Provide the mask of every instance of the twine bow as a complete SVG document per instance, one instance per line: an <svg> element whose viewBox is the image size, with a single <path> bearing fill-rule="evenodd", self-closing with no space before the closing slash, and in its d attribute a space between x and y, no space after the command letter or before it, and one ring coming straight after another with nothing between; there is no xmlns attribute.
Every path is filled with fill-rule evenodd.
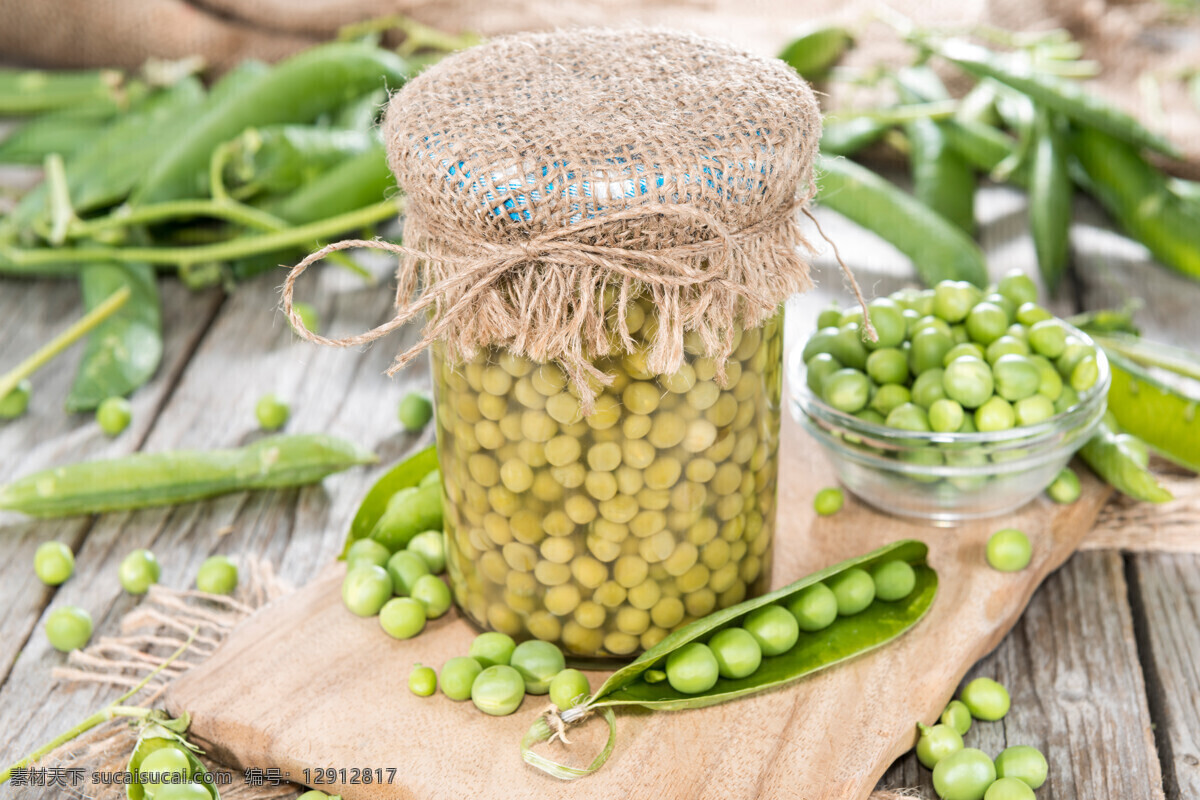
<svg viewBox="0 0 1200 800"><path fill-rule="evenodd" d="M748 227L732 232L717 218L703 209L684 205L652 204L618 211L510 243L490 242L438 223L431 215L419 216L424 241L438 246L410 247L381 240L351 239L329 244L310 254L292 268L283 286L283 307L296 332L307 340L335 347L359 346L383 338L425 312L432 315L418 342L397 355L387 374L394 375L427 347L452 332L479 326L492 328L473 341L500 344L539 360L558 360L579 392L584 413L590 413L594 399L593 381L607 386L613 380L592 363L592 357L608 354L609 343L604 326L605 312L595 288L619 281L621 287L615 303L617 336L627 351L635 347L625 322L626 306L635 285L651 294L658 309L660 329L646 362L658 374L676 371L682 362L684 326L711 312L723 297L722 309L733 309L737 297L753 318L766 318L781 301L772 275L753 286L734 274L745 259L734 258L794 221L795 211L804 207L809 197L798 197ZM293 305L294 283L309 267L334 252L356 248L383 250L400 256L395 316L367 332L342 338L326 338L308 330ZM671 227L700 229L709 235L694 242L658 247L641 240L626 246L594 244L599 228L656 217L667 217ZM539 318L503 319L480 312L498 292L519 295L530 307L553 310ZM731 344L728 318L719 326L704 326L700 336L709 354L718 357L718 383L724 382L723 363ZM590 297L581 297L574 313L570 297L547 296L564 290L576 273L590 275ZM838 256L861 304L866 305L852 274ZM686 292L690 302L684 307L680 298ZM875 333L865 315L868 332Z"/></svg>

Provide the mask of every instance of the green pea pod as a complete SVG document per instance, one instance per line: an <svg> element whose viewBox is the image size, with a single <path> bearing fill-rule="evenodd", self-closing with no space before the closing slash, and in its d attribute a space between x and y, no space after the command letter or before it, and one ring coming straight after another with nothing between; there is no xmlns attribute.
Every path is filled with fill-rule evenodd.
<svg viewBox="0 0 1200 800"><path fill-rule="evenodd" d="M716 612L680 628L631 663L613 673L592 696L578 706L539 717L520 743L524 761L563 780L582 777L600 768L615 745L615 718L611 711L613 707L631 705L657 710L679 710L705 707L772 689L848 660L885 645L913 627L931 607L937 590L938 576L926 563L928 547L917 540L904 540L822 570L775 591ZM894 602L877 601L857 615L839 618L819 632L802 632L795 646L780 655L764 657L758 669L745 679L719 679L710 690L694 695L679 693L666 682L648 682L644 677L647 670L662 669L669 655L690 642L701 641L723 627L737 624L752 610L787 600L806 588L853 568L867 569L892 560L902 560L915 567L916 585L907 598ZM549 722L555 713L563 724L569 724L596 710L603 713L611 731L605 748L593 763L583 770L564 766L531 751L534 744L548 740L552 734Z"/></svg>
<svg viewBox="0 0 1200 800"><path fill-rule="evenodd" d="M778 57L808 80L817 80L825 76L853 43L853 38L849 31L841 27L829 26L816 29L794 39L784 47Z"/></svg>
<svg viewBox="0 0 1200 800"><path fill-rule="evenodd" d="M95 140L115 113L115 109L88 110L81 112L76 109L65 109L60 111L47 113L25 123L0 142L0 163L15 164L40 165L49 153L59 153L63 158L67 159Z"/></svg>
<svg viewBox="0 0 1200 800"><path fill-rule="evenodd" d="M139 771L143 762L154 752L168 748L173 748L182 752L188 761L188 776L205 776L209 774L206 768L197 755L203 753L183 736L190 719L186 715L178 720L171 720L160 723L148 723L144 724L127 766L127 773L132 777L127 789L127 800L150 800L152 796L140 781ZM220 795L215 783L210 781L195 781L206 790L212 800L220 800Z"/></svg>
<svg viewBox="0 0 1200 800"><path fill-rule="evenodd" d="M1069 259L1069 239L1072 214L1073 185L1067 167L1067 148L1061 132L1061 125L1049 112L1039 111L1036 126L1036 136L1032 149L1029 178L1029 219L1040 273L1050 292L1056 293Z"/></svg>
<svg viewBox="0 0 1200 800"><path fill-rule="evenodd" d="M397 86L404 82L409 71L408 65L394 53L370 45L333 43L314 47L282 62L269 72L232 93L202 114L153 164L131 197L131 202L139 205L187 197L203 197L208 191L208 167L213 149L249 127L291 122L311 122L322 114L334 112L347 102L381 86Z"/></svg>
<svg viewBox="0 0 1200 800"><path fill-rule="evenodd" d="M866 117L857 117L840 121L829 121L824 126L820 142L820 151L826 155L851 156L880 139L892 127L888 124Z"/></svg>
<svg viewBox="0 0 1200 800"><path fill-rule="evenodd" d="M1112 375L1112 383L1108 395L1108 408L1124 431L1133 434L1170 460L1194 472L1200 472L1200 416L1196 415L1200 398L1190 397L1161 382L1135 362L1106 347Z"/></svg>
<svg viewBox="0 0 1200 800"><path fill-rule="evenodd" d="M904 128L910 144L909 154L916 197L925 205L959 227L970 237L975 229L974 201L976 190L976 179L972 167L951 145L945 130L946 123L925 119L908 122ZM898 71L896 76L902 100L907 103L943 100L948 98L945 88L929 67L915 67Z"/></svg>
<svg viewBox="0 0 1200 800"><path fill-rule="evenodd" d="M0 69L0 115L35 114L57 110L78 108L85 105L117 109L123 101L122 86L124 76L120 71L108 69L85 71L48 71L13 69Z"/></svg>
<svg viewBox="0 0 1200 800"><path fill-rule="evenodd" d="M1159 262L1194 278L1200 278L1200 247L1196 234L1200 227L1200 204L1189 203L1172 192L1166 177L1140 156L1135 148L1097 129L1085 127L1077 130L1071 140L1071 152L1078 167L1076 178L1106 209L1128 234L1146 246Z"/></svg>
<svg viewBox="0 0 1200 800"><path fill-rule="evenodd" d="M342 554L343 559L355 542L369 537L387 510L389 500L402 489L417 487L426 476L438 469L437 446L431 446L396 464L376 481L361 502L350 527ZM440 483L435 486L440 493Z"/></svg>
<svg viewBox="0 0 1200 800"><path fill-rule="evenodd" d="M387 90L381 88L370 92L348 103L339 110L334 117L333 122L334 127L349 130L368 132L374 132L387 99Z"/></svg>
<svg viewBox="0 0 1200 800"><path fill-rule="evenodd" d="M224 170L228 186L237 187L238 197L245 197L258 192L282 193L291 191L311 181L334 166L370 148L375 140L370 134L360 131L296 125L278 125L246 130L218 150L226 161Z"/></svg>
<svg viewBox="0 0 1200 800"><path fill-rule="evenodd" d="M1174 499L1172 494L1159 484L1140 459L1138 451L1106 419L1099 425L1095 434L1078 452L1081 457L1096 474L1119 491L1134 499L1157 503L1166 502Z"/></svg>
<svg viewBox="0 0 1200 800"><path fill-rule="evenodd" d="M125 285L131 289L130 301L89 335L88 344L66 402L67 411L75 412L93 410L109 397L126 396L146 383L157 370L163 351L161 303L154 268L147 264L134 262L85 264L80 272L84 304L89 310Z"/></svg>
<svg viewBox="0 0 1200 800"><path fill-rule="evenodd" d="M975 242L952 223L872 171L849 161L818 156L818 198L821 203L888 241L913 261L919 276L931 287L942 280L964 280L983 287L987 281L987 272L983 253Z"/></svg>
<svg viewBox="0 0 1200 800"><path fill-rule="evenodd" d="M32 516L48 518L180 504L234 492L301 486L316 483L333 473L378 460L375 455L347 441L320 434L297 434L267 437L242 448L205 451L168 451L157 453L138 453L114 459L78 463L35 472L0 488L0 510L13 510Z"/></svg>
<svg viewBox="0 0 1200 800"><path fill-rule="evenodd" d="M1017 143L1012 137L997 129L983 123L955 120L945 122L945 134L950 145L975 168L984 172L990 174L1016 151ZM1007 176L1008 180L1019 185L1023 184L1023 172L1019 171Z"/></svg>
<svg viewBox="0 0 1200 800"><path fill-rule="evenodd" d="M1087 91L1077 82L1036 71L1028 61L997 54L985 48L960 40L949 40L937 43L928 40L921 43L978 78L990 78L1026 96L1038 105L1062 114L1073 121L1095 128L1128 143L1149 148L1173 157L1180 157L1179 151L1170 141L1146 128L1135 119L1110 103Z"/></svg>

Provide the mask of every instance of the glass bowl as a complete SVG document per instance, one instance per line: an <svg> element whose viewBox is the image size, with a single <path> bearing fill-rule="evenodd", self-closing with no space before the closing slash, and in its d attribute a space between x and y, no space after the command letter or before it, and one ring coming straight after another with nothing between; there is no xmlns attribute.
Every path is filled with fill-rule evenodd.
<svg viewBox="0 0 1200 800"><path fill-rule="evenodd" d="M911 432L866 421L829 406L809 390L800 347L792 348L788 366L788 400L795 418L826 450L841 482L864 502L889 513L947 524L1002 514L1021 507L1044 490L1093 433L1105 412L1111 371L1103 352L1084 332L1063 323L1068 333L1095 347L1100 376L1074 406L1039 423L997 432L963 433Z"/></svg>

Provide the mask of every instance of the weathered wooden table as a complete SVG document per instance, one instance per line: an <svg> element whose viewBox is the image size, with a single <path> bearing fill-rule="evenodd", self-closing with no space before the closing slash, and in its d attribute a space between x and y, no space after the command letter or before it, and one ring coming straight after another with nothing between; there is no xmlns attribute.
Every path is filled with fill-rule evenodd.
<svg viewBox="0 0 1200 800"><path fill-rule="evenodd" d="M965 741L995 754L1008 743L1034 744L1048 755L1052 770L1039 798L1200 798L1200 556L1200 491L1195 480L1169 475L1178 500L1154 509L1114 500L1087 546L1041 587L1018 626L971 674L993 676L1012 690L1013 709L1002 723L975 726ZM43 467L140 450L234 446L256 438L254 403L266 391L292 400L291 431L326 431L374 447L385 465L432 441L432 427L419 435L404 434L395 418L397 402L410 389L428 389L428 368L422 359L393 381L382 376L399 341L386 341L364 351L330 350L300 342L277 310L280 275L265 276L227 296L215 290L193 294L172 280L164 280L166 355L155 381L134 395L134 423L120 437L107 440L89 415L66 415L61 405L76 369L77 349L38 374L29 415L0 426L0 482ZM132 548L150 547L162 561L164 585L186 589L203 559L215 553L265 558L285 580L301 586L338 553L355 504L384 466L337 475L310 489L237 495L175 508L43 522L0 515L0 760L8 764L116 696L116 689L57 685L50 672L66 658L49 647L41 627L49 610L66 603L90 610L99 635L115 633L118 620L139 601L120 590L117 565ZM1115 235L1097 209L1081 201L1073 235L1074 267L1053 307L1058 313L1120 305L1133 296L1146 298L1138 319L1150 337L1194 347L1200 340L1200 286L1150 263L1143 249ZM6 370L82 312L74 282L0 280L0 371ZM324 332L339 336L373 327L388 316L392 289L367 286L333 266L310 276L302 293L319 309ZM1035 271L1022 194L992 186L980 199L981 236L995 276L1014 266ZM869 294L881 294L914 282L910 267L898 253L830 213L821 219ZM850 298L837 268L825 254L815 261L819 289L789 307L790 336L808 332L822 303ZM33 550L48 539L62 540L76 552L76 574L58 589L43 586L32 573ZM916 788L922 797L933 797L929 773L910 755L895 765L880 786ZM3 797L42 798L54 790L2 788Z"/></svg>

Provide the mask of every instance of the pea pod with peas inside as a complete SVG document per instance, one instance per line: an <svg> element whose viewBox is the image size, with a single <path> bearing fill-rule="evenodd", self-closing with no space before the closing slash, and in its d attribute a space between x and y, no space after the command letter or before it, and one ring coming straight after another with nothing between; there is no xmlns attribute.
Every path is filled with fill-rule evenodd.
<svg viewBox="0 0 1200 800"><path fill-rule="evenodd" d="M926 563L928 548L917 540L904 540L822 570L777 590L708 615L673 632L634 661L613 673L590 698L578 705L539 717L521 741L524 761L564 781L583 777L599 769L611 753L616 740L614 707L638 706L652 710L676 710L700 708L772 689L880 647L912 628L930 608L937 590L938 576ZM665 668L670 676L672 656L700 644L712 634L742 624L755 612L768 606L785 607L811 587L849 575L872 572L876 568L899 560L911 566L916 581L906 596L894 601L877 600L853 616L838 616L821 629L801 632L792 647L776 655L763 655L760 665L744 678L717 678L707 689L690 695L674 688L671 681L648 681L648 672ZM610 729L604 750L585 768L565 766L533 751L533 746L551 738L555 729L578 721L590 713L602 713Z"/></svg>
<svg viewBox="0 0 1200 800"><path fill-rule="evenodd" d="M181 734L188 728L189 720L186 715L178 720L167 720L145 723L126 767L131 779L126 792L128 800L151 800L166 792L179 800L220 800L219 790L212 782L201 782L200 778L209 772L198 757L199 750Z"/></svg>
<svg viewBox="0 0 1200 800"><path fill-rule="evenodd" d="M1140 366L1107 348L1112 376L1112 382L1108 396L1108 408L1123 430L1140 438L1169 459L1193 471L1200 471L1200 419L1196 413L1200 399L1186 396L1164 384Z"/></svg>
<svg viewBox="0 0 1200 800"><path fill-rule="evenodd" d="M1172 493L1161 486L1148 469L1133 437L1121 433L1110 411L1105 415L1092 438L1079 451L1080 457L1103 479L1119 491L1135 499L1159 503L1174 499Z"/></svg>
<svg viewBox="0 0 1200 800"><path fill-rule="evenodd" d="M52 468L25 476L0 487L0 509L46 518L179 504L239 491L300 486L315 483L333 473L377 460L374 454L344 440L322 434L300 434L268 437L242 448L205 451L168 451L156 453L139 453L115 459L92 461Z"/></svg>
<svg viewBox="0 0 1200 800"><path fill-rule="evenodd" d="M441 483L437 477L438 461L436 447L430 446L394 466L374 484L362 501L351 524L342 557L346 557L354 543L364 539L374 539L394 552L403 548L419 533L429 530L440 530L442 526ZM397 496L409 498L404 502L396 501Z"/></svg>

